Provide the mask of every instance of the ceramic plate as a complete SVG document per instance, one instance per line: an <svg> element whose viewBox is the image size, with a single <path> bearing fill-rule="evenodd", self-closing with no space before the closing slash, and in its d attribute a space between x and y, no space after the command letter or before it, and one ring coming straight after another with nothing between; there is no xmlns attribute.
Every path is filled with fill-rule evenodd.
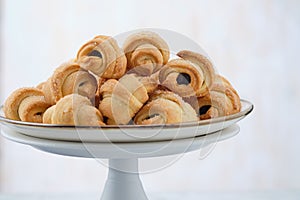
<svg viewBox="0 0 300 200"><path fill-rule="evenodd" d="M19 132L14 131L8 127L3 127L1 131L4 137L12 141L28 145L40 150L47 152L61 155L91 158L131 158L137 158L154 157L178 154L184 153L205 147L210 144L218 142L232 137L239 132L239 125L233 125L220 131L215 132L208 135L191 138L167 141L162 141L126 143L88 143L65 141L60 141L37 138L18 133Z"/></svg>
<svg viewBox="0 0 300 200"><path fill-rule="evenodd" d="M229 116L186 123L159 125L129 125L85 126L70 126L62 125L44 124L24 122L7 119L4 117L2 109L1 110L0 120L2 125L16 132L29 136L45 139L64 141L100 142L132 142L155 141L170 140L188 138L209 134L226 128L242 119L253 110L253 106L249 101L241 100L242 108L240 112Z"/></svg>

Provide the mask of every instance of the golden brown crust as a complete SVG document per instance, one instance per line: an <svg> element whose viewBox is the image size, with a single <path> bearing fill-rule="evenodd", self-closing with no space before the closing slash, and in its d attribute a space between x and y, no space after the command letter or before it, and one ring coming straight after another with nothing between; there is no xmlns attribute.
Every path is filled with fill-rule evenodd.
<svg viewBox="0 0 300 200"><path fill-rule="evenodd" d="M160 70L159 77L160 84L166 87L173 92L177 93L178 94L183 97L197 96L201 95L203 91L204 75L201 69L195 66L190 62L182 59L175 59L170 61Z"/></svg>
<svg viewBox="0 0 300 200"><path fill-rule="evenodd" d="M201 115L200 116L200 120L204 120L214 118L219 116L219 114L218 110L214 107L210 107L207 112Z"/></svg>
<svg viewBox="0 0 300 200"><path fill-rule="evenodd" d="M105 117L107 117L111 123L116 124L128 124L130 121L148 99L149 97L147 93L154 90L154 83L146 79L140 77L135 74L126 74L120 80L111 79L105 82L100 89L100 95L102 99L99 105L99 109Z"/></svg>
<svg viewBox="0 0 300 200"><path fill-rule="evenodd" d="M95 95L95 99L93 103L96 108L99 108L99 105L101 100L100 89L102 86L107 80L101 77L99 77L98 80L98 85L97 90Z"/></svg>
<svg viewBox="0 0 300 200"><path fill-rule="evenodd" d="M53 115L56 105L53 105L50 107L44 112L43 118L42 122L43 120L43 123L48 124L53 124L54 119L52 119Z"/></svg>
<svg viewBox="0 0 300 200"><path fill-rule="evenodd" d="M42 82L40 83L35 87L38 89L42 90L42 89L44 86L46 82Z"/></svg>
<svg viewBox="0 0 300 200"><path fill-rule="evenodd" d="M156 90L158 86L159 83L158 82L154 77L150 76L151 77L147 76L136 76L140 82L140 83L144 84L143 85L146 89L148 94L150 94Z"/></svg>
<svg viewBox="0 0 300 200"><path fill-rule="evenodd" d="M188 61L190 62L202 71L203 76L203 80L202 85L200 89L197 93L197 96L201 97L202 96L206 95L208 91L212 85L215 79L215 71L213 66L209 59L202 55L198 53L186 50L184 50L177 53L177 55L183 59Z"/></svg>
<svg viewBox="0 0 300 200"><path fill-rule="evenodd" d="M197 115L195 111L188 103L184 102L182 98L176 94L169 91L164 91L156 90L152 95L149 102L145 105L142 108L136 115L134 119L135 124L147 125L152 124L163 124L178 123L192 121L197 121Z"/></svg>
<svg viewBox="0 0 300 200"><path fill-rule="evenodd" d="M102 97L102 101L100 102L99 109L103 114L105 116L112 121L117 124L127 124L139 109L142 107L143 103L139 101L139 98L144 95L147 99L148 96L146 90L139 92L144 92L141 95L135 91L135 95L138 95L138 97L134 96L126 87L126 86L119 82L113 79L111 79L104 83L100 90L100 93ZM143 100L142 97L140 100Z"/></svg>
<svg viewBox="0 0 300 200"><path fill-rule="evenodd" d="M126 67L127 61L122 49L120 49L116 41L112 37L100 35L89 41L80 48L77 54L77 58L76 60L82 68L86 69L91 71L98 76L109 79L110 78L119 79L126 71ZM91 54L92 52L96 52L96 55Z"/></svg>
<svg viewBox="0 0 300 200"><path fill-rule="evenodd" d="M45 95L46 101L53 105L57 102L63 97L70 94L75 93L85 96L92 100L95 98L95 94L97 87L97 82L94 76L87 71L79 68L81 67L78 64L73 62L67 62L58 67L44 85L42 89Z"/></svg>
<svg viewBox="0 0 300 200"><path fill-rule="evenodd" d="M117 41L112 37L100 35L87 42L79 49L76 58L58 67L47 81L41 83L34 88L22 88L15 91L8 97L4 105L4 114L8 119L55 124L76 125L103 125L108 124L112 125L123 124L164 124L186 122L207 119L234 114L241 110L241 104L239 96L228 80L216 74L213 65L208 58L198 53L186 50L176 53L179 58L170 60L170 51L168 45L158 34L148 31L143 31L129 35L123 44L124 51L119 47Z"/></svg>
<svg viewBox="0 0 300 200"><path fill-rule="evenodd" d="M157 34L153 32L147 31L140 31L142 32L135 33L129 36L124 43L123 47L125 54L127 58L127 68L130 69L134 68L135 73L142 75L150 75L155 72L159 70L162 66L168 62L170 55L169 48L166 42Z"/></svg>
<svg viewBox="0 0 300 200"><path fill-rule="evenodd" d="M41 123L42 121L42 116L44 112L50 105L51 104L46 103L43 92L40 90L36 88L21 88L16 90L7 98L7 99L4 105L4 112L6 117L10 119L22 121L34 122Z"/></svg>
<svg viewBox="0 0 300 200"><path fill-rule="evenodd" d="M219 75L217 75L215 81L211 87L209 93L203 97L198 98L198 101L199 109L203 108L205 106L210 106L208 110L205 112L199 113L200 115L200 119L206 119L223 116L230 115L239 112L241 108L241 105L240 98L237 92L225 78Z"/></svg>
<svg viewBox="0 0 300 200"><path fill-rule="evenodd" d="M83 96L76 94L71 94L64 97L57 102L57 104L49 108L46 112L43 119L44 123L58 124L67 125L75 125L82 126L80 125L91 126L95 126L104 125L103 120L102 114L100 112L97 108L93 107L89 99Z"/></svg>

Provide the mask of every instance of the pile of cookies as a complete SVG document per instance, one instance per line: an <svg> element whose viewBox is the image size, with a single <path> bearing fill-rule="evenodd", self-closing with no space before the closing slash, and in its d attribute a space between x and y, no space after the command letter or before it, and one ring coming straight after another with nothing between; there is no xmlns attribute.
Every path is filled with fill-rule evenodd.
<svg viewBox="0 0 300 200"><path fill-rule="evenodd" d="M169 46L163 38L156 33L148 31L143 31L132 34L128 37L121 48L114 38L107 36L97 36L83 45L78 52L76 58L60 65L47 80L34 87L26 87L18 89L9 96L4 105L4 113L8 119L39 123L73 125L101 126L106 125L133 124L143 125L179 123L202 120L229 115L239 112L241 108L240 98L236 91L225 78L217 74L210 60L197 52L186 50L179 51L176 58L170 60L170 53Z"/></svg>

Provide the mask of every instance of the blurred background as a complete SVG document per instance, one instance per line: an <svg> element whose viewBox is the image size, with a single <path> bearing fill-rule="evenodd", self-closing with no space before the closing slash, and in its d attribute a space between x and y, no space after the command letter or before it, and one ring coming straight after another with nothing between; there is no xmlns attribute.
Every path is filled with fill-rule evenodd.
<svg viewBox="0 0 300 200"><path fill-rule="evenodd" d="M300 41L300 1L296 0L231 0L221 1L217 0L165 1L158 0L146 1L130 0L126 1L118 0L105 1L95 0L1 0L1 32L0 99L1 105L12 91L23 86L34 86L48 78L57 66L75 56L80 46L95 35L102 34L114 36L120 33L140 28L158 28L171 30L183 34L202 46L214 62L219 72L229 79L243 99L249 100L256 106L252 114L239 123L241 129L239 134L232 139L219 143L205 159L199 159L199 151L188 153L171 166L155 173L146 174L141 177L147 192L159 193L170 192L274 192L282 191L288 194L300 192L300 140L298 116L300 112L300 70L299 63ZM0 193L9 194L47 194L64 193L101 194L108 169L94 160L65 157L44 153L27 146L14 143L0 137Z"/></svg>

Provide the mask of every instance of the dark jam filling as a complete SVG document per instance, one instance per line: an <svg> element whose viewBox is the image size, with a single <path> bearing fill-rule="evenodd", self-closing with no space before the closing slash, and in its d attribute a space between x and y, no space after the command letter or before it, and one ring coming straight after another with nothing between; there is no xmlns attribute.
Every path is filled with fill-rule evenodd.
<svg viewBox="0 0 300 200"><path fill-rule="evenodd" d="M179 86L180 85L187 85L191 83L191 78L189 74L185 73L179 73L179 75L178 75L176 80Z"/></svg>
<svg viewBox="0 0 300 200"><path fill-rule="evenodd" d="M106 124L108 120L108 118L104 116L103 117L103 122Z"/></svg>
<svg viewBox="0 0 300 200"><path fill-rule="evenodd" d="M201 115L206 114L206 113L211 107L211 105L204 105L206 106L201 106L203 107L199 108L199 115Z"/></svg>
<svg viewBox="0 0 300 200"><path fill-rule="evenodd" d="M92 56L102 58L102 54L98 51L96 50L91 51L88 55L88 56Z"/></svg>
<svg viewBox="0 0 300 200"><path fill-rule="evenodd" d="M82 82L79 84L79 88L80 87L84 86L86 82Z"/></svg>
<svg viewBox="0 0 300 200"><path fill-rule="evenodd" d="M159 114L153 114L144 119L147 120L148 120L157 116L159 116Z"/></svg>
<svg viewBox="0 0 300 200"><path fill-rule="evenodd" d="M40 116L44 113L42 112L39 112L35 113L35 116Z"/></svg>

